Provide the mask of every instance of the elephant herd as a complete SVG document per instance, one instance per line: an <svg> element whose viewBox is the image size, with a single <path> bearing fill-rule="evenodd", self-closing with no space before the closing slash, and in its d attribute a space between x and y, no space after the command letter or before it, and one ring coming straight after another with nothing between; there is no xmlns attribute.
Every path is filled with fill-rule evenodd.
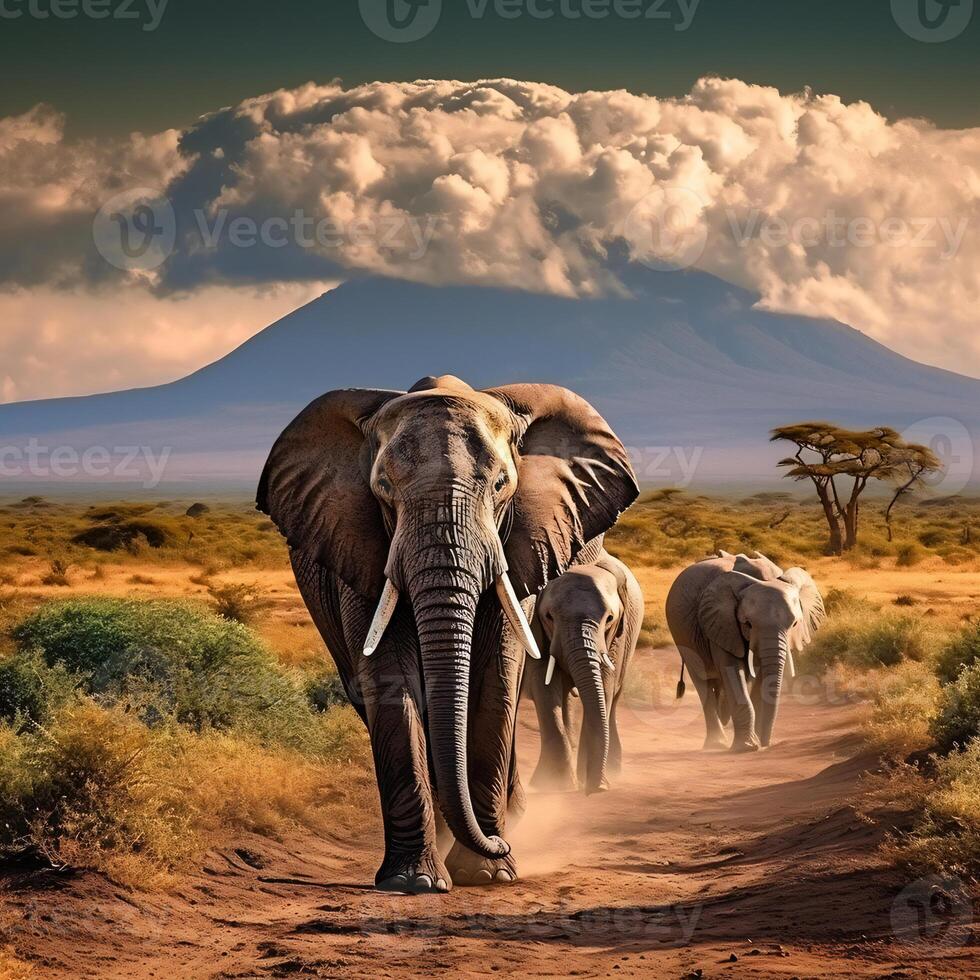
<svg viewBox="0 0 980 980"><path fill-rule="evenodd" d="M526 808L515 750L518 702L522 694L535 702L542 752L532 781L536 788L606 790L623 757L615 715L643 621L643 597L630 569L603 549L603 535L639 494L627 450L589 403L563 387L525 383L477 391L453 376L423 378L406 392L368 389L333 390L314 401L289 424L274 444L258 485L257 503L286 537L299 591L334 660L346 694L368 729L381 804L386 851L374 882L379 889L407 893L445 892L456 885L506 884L519 874L505 834ZM735 752L770 744L782 679L824 615L818 590L802 568L783 570L763 557L722 555L682 571L667 597L667 619L675 640L687 670L702 701L709 748L725 745L724 725L733 722ZM572 698L583 705L578 759L572 759Z"/></svg>

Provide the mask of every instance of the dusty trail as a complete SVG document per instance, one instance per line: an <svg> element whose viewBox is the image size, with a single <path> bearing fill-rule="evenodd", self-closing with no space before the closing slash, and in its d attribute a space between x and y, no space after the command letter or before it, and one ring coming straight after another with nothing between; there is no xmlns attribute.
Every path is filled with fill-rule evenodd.
<svg viewBox="0 0 980 980"><path fill-rule="evenodd" d="M788 703L780 716L778 744L766 754L739 758L699 752L702 730L694 696L663 713L625 712L622 721L627 768L612 792L599 797L534 794L524 823L510 836L524 877L512 887L456 890L444 897L386 896L367 888L380 857L378 823L373 813L350 842L303 836L278 844L257 837L244 840L238 850L215 853L176 895L146 897L123 892L96 876L9 876L0 899L8 934L21 955L35 959L37 974L47 977L396 977L441 975L608 976L899 977L979 975L980 952L969 944L969 918L961 912L921 937L894 881L874 854L884 828L860 817L853 807L862 773L875 764L855 734L862 708ZM528 780L536 754L533 714L522 704L522 771ZM907 942L895 938L892 920L911 929Z"/></svg>

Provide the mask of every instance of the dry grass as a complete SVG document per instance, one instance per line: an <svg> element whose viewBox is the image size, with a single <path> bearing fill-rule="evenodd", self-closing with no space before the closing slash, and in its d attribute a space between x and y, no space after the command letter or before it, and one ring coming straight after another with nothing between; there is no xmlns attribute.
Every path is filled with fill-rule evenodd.
<svg viewBox="0 0 980 980"><path fill-rule="evenodd" d="M352 825L362 817L372 791L366 738L359 720L350 709L336 709L323 720L335 749L331 759L312 760L296 751L266 748L238 734L196 734L174 725L149 729L120 709L109 709L83 701L60 710L48 725L24 735L0 727L0 808L5 826L16 832L8 840L8 849L35 851L56 867L99 869L121 883L150 887L163 885L209 847L229 840L238 830L277 836L290 826L302 825L318 831Z"/></svg>
<svg viewBox="0 0 980 980"><path fill-rule="evenodd" d="M19 958L11 947L0 947L0 980L28 980L38 976L33 967Z"/></svg>

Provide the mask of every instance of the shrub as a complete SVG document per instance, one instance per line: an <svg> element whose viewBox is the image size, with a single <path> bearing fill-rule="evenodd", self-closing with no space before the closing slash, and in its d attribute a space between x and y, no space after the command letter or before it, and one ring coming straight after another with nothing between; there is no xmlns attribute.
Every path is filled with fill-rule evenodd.
<svg viewBox="0 0 980 980"><path fill-rule="evenodd" d="M219 733L195 734L174 724L148 729L120 708L103 708L86 699L56 713L45 729L16 734L10 727L0 727L0 853L35 852L55 866L98 869L125 883L146 886L160 882L194 856L238 830L275 835L286 825L298 823L335 832L362 819L370 796L369 758L363 727L349 709L330 712L322 721L335 757L314 762L289 749L270 750L248 738Z"/></svg>
<svg viewBox="0 0 980 980"><path fill-rule="evenodd" d="M817 634L803 658L806 666L818 671L834 663L842 663L862 669L896 665L905 660L922 661L932 656L938 643L938 634L924 619L914 616L874 611L874 607L864 604L845 613L836 612Z"/></svg>
<svg viewBox="0 0 980 980"><path fill-rule="evenodd" d="M307 698L314 709L321 712L333 707L348 704L349 702L338 672L334 669L328 669L308 677L305 687Z"/></svg>
<svg viewBox="0 0 980 980"><path fill-rule="evenodd" d="M935 780L927 780L921 776L912 776L909 802L920 810L917 824L907 838L886 848L889 856L917 876L932 873L960 876L966 879L975 879L980 872L980 740L975 740L964 750L936 760Z"/></svg>
<svg viewBox="0 0 980 980"><path fill-rule="evenodd" d="M924 556L922 548L916 542L909 542L899 546L896 551L896 567L910 567L919 563Z"/></svg>
<svg viewBox="0 0 980 980"><path fill-rule="evenodd" d="M211 508L207 505L201 502L197 502L190 505L187 509L185 513L186 516L192 518L198 518L206 514L210 513Z"/></svg>
<svg viewBox="0 0 980 980"><path fill-rule="evenodd" d="M69 587L71 583L68 575L70 567L69 563L62 559L55 559L50 562L50 571L41 578L41 584L49 586Z"/></svg>
<svg viewBox="0 0 980 980"><path fill-rule="evenodd" d="M78 533L71 539L74 544L80 544L97 550L109 552L125 549L132 551L137 550L142 542L155 549L175 545L179 539L178 527L170 521L157 519L138 518L130 520L100 524Z"/></svg>
<svg viewBox="0 0 980 980"><path fill-rule="evenodd" d="M213 602L213 606L218 615L226 619L245 624L252 624L260 613L274 605L273 601L268 597L260 587L254 584L236 583L230 583L221 585L208 585L207 588Z"/></svg>
<svg viewBox="0 0 980 980"><path fill-rule="evenodd" d="M28 722L45 723L55 711L71 700L75 692L76 680L62 665L50 667L37 651L27 651L0 661L0 721L19 727Z"/></svg>
<svg viewBox="0 0 980 980"><path fill-rule="evenodd" d="M964 668L972 665L980 659L980 622L964 628L945 645L937 657L936 671L941 681L945 684L954 682Z"/></svg>
<svg viewBox="0 0 980 980"><path fill-rule="evenodd" d="M315 737L314 718L300 684L284 672L248 629L187 603L172 601L145 602L110 598L89 598L47 604L13 629L12 635L22 652L37 650L50 668L58 665L75 676L80 689L107 703L124 702L136 710L140 718L151 724L169 717L198 730L209 727L246 729L265 742L300 745Z"/></svg>
<svg viewBox="0 0 980 980"><path fill-rule="evenodd" d="M945 686L940 697L936 714L932 721L930 728L940 751L949 752L958 747L962 748L980 734L980 664L974 664L962 671L954 682Z"/></svg>
<svg viewBox="0 0 980 980"><path fill-rule="evenodd" d="M877 746L895 753L905 753L926 748L931 744L929 723L939 696L939 685L933 673L923 664L909 662L879 673L872 696L872 713L865 727L871 739Z"/></svg>

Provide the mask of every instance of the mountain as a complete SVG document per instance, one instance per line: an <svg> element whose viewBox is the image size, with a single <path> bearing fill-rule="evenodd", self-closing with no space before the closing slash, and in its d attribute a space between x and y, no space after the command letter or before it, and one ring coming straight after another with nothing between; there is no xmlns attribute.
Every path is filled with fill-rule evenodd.
<svg viewBox="0 0 980 980"><path fill-rule="evenodd" d="M582 300L481 287L432 287L390 279L353 279L281 319L220 360L174 383L101 395L0 405L0 440L17 447L32 437L45 446L170 449L165 482L252 482L274 437L297 410L318 394L336 387L361 386L404 389L426 374L454 373L477 387L517 381L547 381L567 385L593 402L636 454L641 480L664 483L684 482L695 462L697 481L768 482L778 477L772 463L782 453L766 441L772 426L809 418L829 418L851 426L890 425L900 430L920 420L949 417L971 434L980 433L980 381L912 362L839 322L765 312L755 308L757 296L701 272L660 273L633 267L625 276L631 296Z"/></svg>

